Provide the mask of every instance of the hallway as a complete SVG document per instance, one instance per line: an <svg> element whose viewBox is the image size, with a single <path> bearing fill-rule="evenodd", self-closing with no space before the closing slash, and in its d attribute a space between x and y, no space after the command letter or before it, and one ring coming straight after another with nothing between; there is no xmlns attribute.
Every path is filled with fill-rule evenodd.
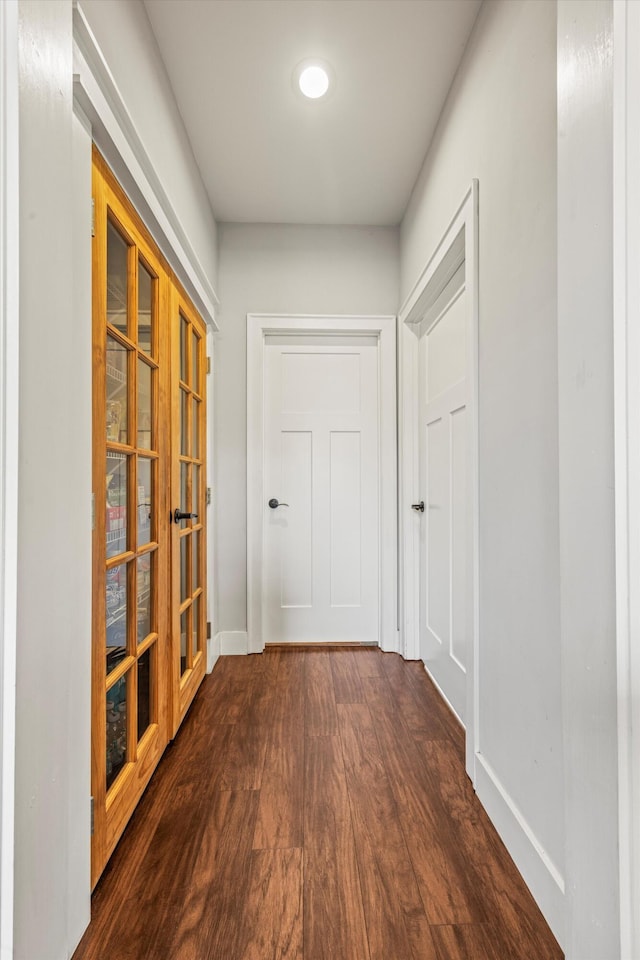
<svg viewBox="0 0 640 960"><path fill-rule="evenodd" d="M93 896L92 921L72 960L368 960L559 960L563 955L473 792L463 769L463 735L419 664L368 648L288 650L274 647L261 655L221 658L204 683L181 730L164 757Z"/></svg>

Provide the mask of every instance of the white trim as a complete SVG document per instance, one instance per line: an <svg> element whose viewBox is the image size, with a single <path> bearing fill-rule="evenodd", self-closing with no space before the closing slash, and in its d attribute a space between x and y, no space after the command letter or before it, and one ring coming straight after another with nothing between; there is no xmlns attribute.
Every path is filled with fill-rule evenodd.
<svg viewBox="0 0 640 960"><path fill-rule="evenodd" d="M18 383L19 319L18 302L19 280L19 223L18 200L19 169L18 144L18 0L4 0L0 5L0 231L0 959L9 960L13 957L15 762L15 693L16 671L18 463L18 420L19 400Z"/></svg>
<svg viewBox="0 0 640 960"><path fill-rule="evenodd" d="M477 795L509 852L544 916L559 943L563 943L565 936L565 882L559 870L537 839L534 831L484 756L478 752L476 767L476 787Z"/></svg>
<svg viewBox="0 0 640 960"><path fill-rule="evenodd" d="M207 673L211 673L215 665L221 654L221 634L217 633L207 640Z"/></svg>
<svg viewBox="0 0 640 960"><path fill-rule="evenodd" d="M91 123L93 138L169 262L208 323L216 330L215 308L219 303L216 293L168 196L137 130L118 87L78 2L74 0L73 19L74 98Z"/></svg>
<svg viewBox="0 0 640 960"><path fill-rule="evenodd" d="M352 316L247 314L247 621L250 652L262 652L264 645L262 630L262 526L264 495L262 487L263 453L263 397L265 337L271 334L306 333L310 334L343 333L378 336L380 345L379 354L380 508L380 647L387 652L397 652L398 646L396 603L397 599L396 418L396 318L392 316Z"/></svg>
<svg viewBox="0 0 640 960"><path fill-rule="evenodd" d="M626 960L640 957L640 790L640 361L640 277L638 267L640 255L640 180L637 174L640 163L640 119L637 108L640 85L640 4L627 0L615 0L613 11L614 49L614 126L613 139L614 161L614 392L616 571L616 615L618 695L619 840L621 956Z"/></svg>
<svg viewBox="0 0 640 960"><path fill-rule="evenodd" d="M424 315L446 288L446 282L456 275L461 263L465 262L465 285L469 298L467 375L471 431L473 538L473 635L467 668L466 741L466 770L475 784L475 757L479 748L478 691L479 601L479 499L478 452L478 180L473 180L468 190L402 307L399 315L400 327L399 343L400 397L399 444L400 456L400 518L402 580L402 651L405 659L420 659L419 638L419 619L420 517L409 506L418 498L419 476L419 444L417 410L419 379L419 338ZM464 228L464 249L459 239Z"/></svg>
<svg viewBox="0 0 640 960"><path fill-rule="evenodd" d="M246 631L224 631L216 634L216 643L220 656L239 655L246 655L250 652L249 647L248 635Z"/></svg>

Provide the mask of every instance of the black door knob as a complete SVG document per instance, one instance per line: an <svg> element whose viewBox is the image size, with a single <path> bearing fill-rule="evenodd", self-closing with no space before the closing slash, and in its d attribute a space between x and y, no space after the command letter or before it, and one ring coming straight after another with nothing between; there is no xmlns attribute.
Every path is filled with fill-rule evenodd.
<svg viewBox="0 0 640 960"><path fill-rule="evenodd" d="M176 508L173 515L174 522L177 524L182 520L189 519L197 519L198 514L189 512L184 512L177 508Z"/></svg>
<svg viewBox="0 0 640 960"><path fill-rule="evenodd" d="M415 511L423 513L425 509L424 501L420 501L420 502L416 504L412 504L411 507Z"/></svg>
<svg viewBox="0 0 640 960"><path fill-rule="evenodd" d="M279 502L277 498L272 498L268 501L268 505L271 509L275 509L280 506L289 506L289 504Z"/></svg>

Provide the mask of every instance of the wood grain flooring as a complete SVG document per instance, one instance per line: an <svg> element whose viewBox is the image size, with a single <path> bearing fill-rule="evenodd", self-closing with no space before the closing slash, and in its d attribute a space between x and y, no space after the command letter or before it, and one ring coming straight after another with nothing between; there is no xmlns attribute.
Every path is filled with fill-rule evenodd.
<svg viewBox="0 0 640 960"><path fill-rule="evenodd" d="M169 747L95 891L91 922L72 960L472 960L561 960L563 955L473 791L464 769L464 734L419 664L369 648L276 648L259 655L221 658L205 681L173 744Z"/></svg>

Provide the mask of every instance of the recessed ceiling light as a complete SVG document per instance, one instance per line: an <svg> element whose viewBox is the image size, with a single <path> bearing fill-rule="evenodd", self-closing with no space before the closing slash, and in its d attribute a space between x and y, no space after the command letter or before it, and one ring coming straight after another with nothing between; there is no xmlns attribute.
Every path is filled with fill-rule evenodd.
<svg viewBox="0 0 640 960"><path fill-rule="evenodd" d="M301 72L299 79L299 86L302 93L307 97L311 99L317 99L325 95L329 86L329 78L327 73L320 65L310 65Z"/></svg>
<svg viewBox="0 0 640 960"><path fill-rule="evenodd" d="M313 100L318 100L326 96L332 84L333 78L331 68L323 61L315 59L302 61L294 70L294 87L307 98Z"/></svg>

